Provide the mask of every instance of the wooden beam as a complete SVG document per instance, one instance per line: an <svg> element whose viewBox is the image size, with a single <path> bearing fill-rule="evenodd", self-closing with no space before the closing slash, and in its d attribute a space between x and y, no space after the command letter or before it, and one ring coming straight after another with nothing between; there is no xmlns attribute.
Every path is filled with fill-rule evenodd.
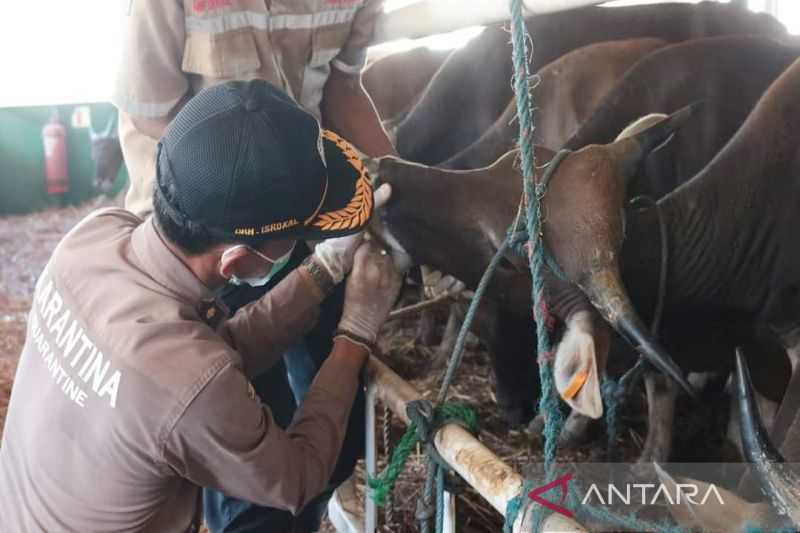
<svg viewBox="0 0 800 533"><path fill-rule="evenodd" d="M508 0L423 0L385 14L378 20L372 45L400 39L414 39L458 30L466 27L486 25L509 20L510 16ZM608 0L523 0L526 16L556 12L603 3Z"/></svg>

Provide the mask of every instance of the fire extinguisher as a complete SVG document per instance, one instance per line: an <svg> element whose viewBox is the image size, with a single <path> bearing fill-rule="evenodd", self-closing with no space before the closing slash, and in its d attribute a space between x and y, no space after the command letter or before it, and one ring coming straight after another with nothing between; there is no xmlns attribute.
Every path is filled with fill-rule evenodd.
<svg viewBox="0 0 800 533"><path fill-rule="evenodd" d="M49 120L42 129L42 135L44 150L44 160L46 184L46 189L49 195L65 195L69 189L69 180L66 129L59 116L58 109L54 109Z"/></svg>

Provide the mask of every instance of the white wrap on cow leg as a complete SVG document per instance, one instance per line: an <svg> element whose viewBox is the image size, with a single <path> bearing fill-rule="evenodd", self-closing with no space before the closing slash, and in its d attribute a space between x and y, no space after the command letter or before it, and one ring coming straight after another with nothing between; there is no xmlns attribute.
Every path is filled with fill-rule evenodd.
<svg viewBox="0 0 800 533"><path fill-rule="evenodd" d="M581 310L568 318L566 331L556 351L554 365L554 376L557 390L564 401L577 412L594 419L600 418L603 413L603 406L598 369L595 336L595 326L590 312Z"/></svg>

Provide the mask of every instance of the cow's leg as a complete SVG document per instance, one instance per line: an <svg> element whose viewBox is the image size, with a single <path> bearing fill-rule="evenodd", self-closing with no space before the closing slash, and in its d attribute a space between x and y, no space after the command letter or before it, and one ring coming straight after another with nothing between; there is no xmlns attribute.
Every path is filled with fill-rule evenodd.
<svg viewBox="0 0 800 533"><path fill-rule="evenodd" d="M800 357L800 329L782 335L785 358L764 358L766 350L756 351L758 347L748 347L751 354L756 356L749 365L754 386L754 395L764 424L774 443L785 455L785 459L790 462L797 461L800 456L800 427L797 414L800 408L800 365L797 361ZM738 417L732 414L728 433L741 453L741 443L739 438Z"/></svg>
<svg viewBox="0 0 800 533"><path fill-rule="evenodd" d="M488 343L493 362L496 381L496 393L497 401L508 423L515 427L529 422L534 416L536 403L540 390L535 355L531 353L531 347L536 345L534 332L529 317L523 318L500 312L498 312L494 321L494 338ZM478 328L483 329L485 321L477 317Z"/></svg>
<svg viewBox="0 0 800 533"><path fill-rule="evenodd" d="M675 386L671 379L655 371L648 371L644 378L646 390L648 407L648 431L642 453L639 458L638 462L666 462L670 456L672 441L672 432L677 391Z"/></svg>
<svg viewBox="0 0 800 533"><path fill-rule="evenodd" d="M417 332L417 342L424 346L430 346L435 343L436 333L436 312L432 309L424 309L420 315ZM419 274L420 284L420 301L424 301L427 297L425 293L425 277L429 269L425 266L421 266L415 269L415 274Z"/></svg>
<svg viewBox="0 0 800 533"><path fill-rule="evenodd" d="M800 331L795 331L787 344L787 352L791 365L792 370L788 385L775 420L775 425L780 427L771 428L770 432L773 437L773 441L778 445L786 461L791 462L800 462Z"/></svg>
<svg viewBox="0 0 800 533"><path fill-rule="evenodd" d="M421 311L417 331L417 339L418 343L424 346L430 346L435 344L436 332L436 315L434 310L430 309L425 309Z"/></svg>
<svg viewBox="0 0 800 533"><path fill-rule="evenodd" d="M450 307L448 320L443 333L442 340L438 348L434 366L439 367L445 366L455 347L457 340L466 312L466 307L462 302L456 301ZM479 327L476 325L471 329L475 330ZM481 320L480 315L475 320Z"/></svg>

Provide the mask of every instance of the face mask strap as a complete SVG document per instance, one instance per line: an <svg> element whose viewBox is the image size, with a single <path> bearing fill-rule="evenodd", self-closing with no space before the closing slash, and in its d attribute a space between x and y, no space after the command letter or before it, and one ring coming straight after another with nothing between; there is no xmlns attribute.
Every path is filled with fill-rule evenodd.
<svg viewBox="0 0 800 533"><path fill-rule="evenodd" d="M288 263L296 246L296 241L288 252L274 260L266 255L251 247L243 244L240 244L226 250L223 254L223 258L229 251L241 246L246 248L258 256L271 264L270 270L263 276L259 278L239 278L233 274L229 280L236 285L240 285L244 284L254 286L262 286L269 282L272 277L285 267Z"/></svg>
<svg viewBox="0 0 800 533"><path fill-rule="evenodd" d="M246 245L239 245L242 246L246 246L249 250L257 255L263 259L270 262L272 265L288 260L293 252L296 246L296 240L295 242L288 252L276 259L271 258L251 247Z"/></svg>

